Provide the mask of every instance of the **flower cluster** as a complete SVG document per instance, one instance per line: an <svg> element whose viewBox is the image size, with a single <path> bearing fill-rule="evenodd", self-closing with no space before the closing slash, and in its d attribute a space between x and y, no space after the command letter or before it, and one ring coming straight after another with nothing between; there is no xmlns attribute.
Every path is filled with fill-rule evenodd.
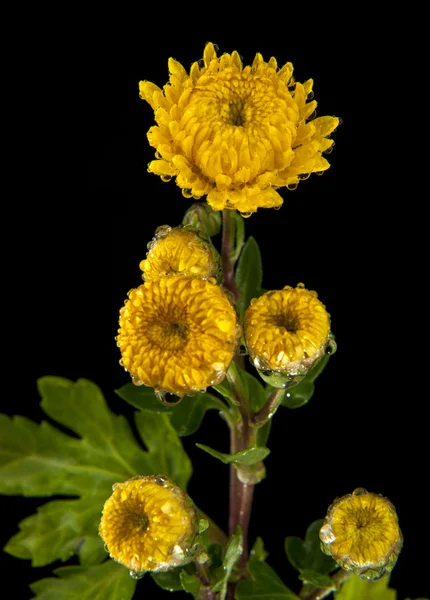
<svg viewBox="0 0 430 600"><path fill-rule="evenodd" d="M399 526L396 512L394 507L388 499L376 494L370 493L362 488L358 488L351 494L346 495L338 499L330 506L324 523L320 531L320 536L323 551L332 557L343 569L352 571L361 577L370 580L377 579L392 571L402 547L403 539Z"/></svg>
<svg viewBox="0 0 430 600"><path fill-rule="evenodd" d="M240 332L235 309L225 292L211 275L217 272L219 267L213 246L203 240L197 233L187 229L164 227L149 247L147 258L141 263L145 283L129 292L128 299L120 312L120 327L117 342L122 354L121 364L130 372L135 383L153 387L156 391L173 393L179 396L189 395L221 382L232 360Z"/></svg>
<svg viewBox="0 0 430 600"><path fill-rule="evenodd" d="M99 534L103 539L112 558L130 569L134 577L146 571L165 571L189 561L190 550L197 533L197 518L196 511L191 500L183 490L164 476L155 475L136 477L123 483L114 484L112 494L105 503L99 528Z"/></svg>
<svg viewBox="0 0 430 600"><path fill-rule="evenodd" d="M334 142L328 137L339 124L339 118L327 116L312 119L317 105L313 97L313 83L311 79L302 84L293 80L293 65L288 62L280 69L273 57L266 63L258 52L251 66L244 66L237 51L218 57L214 45L209 42L204 49L203 60L192 64L189 75L180 63L170 58L168 64L170 76L169 81L162 89L148 81L140 81L140 96L150 104L154 111L156 123L148 132L148 140L156 150L156 160L150 163L149 171L168 181L173 177L185 196L197 198L207 195L207 201L214 210L236 209L247 216L261 207L278 207L284 201L276 190L282 187L295 188L300 180L308 178L311 173L322 172L330 167L322 153L331 150Z"/></svg>

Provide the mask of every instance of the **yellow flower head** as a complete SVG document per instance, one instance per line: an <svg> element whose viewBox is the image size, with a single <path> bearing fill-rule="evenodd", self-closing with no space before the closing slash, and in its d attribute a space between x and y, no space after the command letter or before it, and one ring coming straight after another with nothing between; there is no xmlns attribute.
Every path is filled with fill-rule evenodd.
<svg viewBox="0 0 430 600"><path fill-rule="evenodd" d="M233 357L240 331L235 310L224 291L211 280L179 275L172 275L147 282L129 292L128 299L120 312L120 327L117 342L122 354L121 364L131 373L134 382L181 396L191 394L222 381Z"/></svg>
<svg viewBox="0 0 430 600"><path fill-rule="evenodd" d="M209 240L204 239L193 229L180 227L172 228L168 226L161 226L156 231L154 239L148 245L148 251L146 259L141 261L140 267L143 272L143 278L147 281L171 274L178 274L205 277L217 277L220 270L219 254Z"/></svg>
<svg viewBox="0 0 430 600"><path fill-rule="evenodd" d="M131 569L131 574L137 576L146 571L165 571L189 561L188 556L197 532L197 515L192 502L184 491L164 476L154 475L143 477L136 477L125 482L113 484L113 493L105 503L99 528L99 535L103 538L112 559Z"/></svg>
<svg viewBox="0 0 430 600"><path fill-rule="evenodd" d="M322 542L322 548L325 553L331 555L342 568L352 571L362 578L371 580L376 579L392 571L403 543L403 539L399 526L395 508L389 500L379 495L367 492L364 488L359 488L351 494L346 495L335 501L329 509L324 523L320 531L320 538Z"/></svg>
<svg viewBox="0 0 430 600"><path fill-rule="evenodd" d="M251 66L243 67L239 53L225 54L218 58L213 43L208 43L204 50L203 60L192 64L189 75L180 63L170 57L168 64L170 75L169 82L161 89L149 81L140 81L140 96L154 108L157 125L148 131L149 142L156 150L157 160L150 163L149 170L167 180L175 177L185 196L197 198L207 195L207 200L214 210L235 209L247 216L261 207L278 207L284 201L275 189L285 186L295 188L300 179L306 179L312 172L321 172L329 168L329 164L322 154L334 144L328 137L339 124L339 118L327 116L311 119L317 104L312 98L313 81L309 80L302 84L292 80L293 66L288 62L280 69L273 57L266 63L258 52Z"/></svg>
<svg viewBox="0 0 430 600"><path fill-rule="evenodd" d="M325 307L318 299L316 292L305 289L302 283L295 288L288 286L281 290L269 291L251 302L245 314L244 329L246 343L250 357L254 365L263 374L267 371L292 377L304 375L323 354L329 341L330 327L330 319Z"/></svg>

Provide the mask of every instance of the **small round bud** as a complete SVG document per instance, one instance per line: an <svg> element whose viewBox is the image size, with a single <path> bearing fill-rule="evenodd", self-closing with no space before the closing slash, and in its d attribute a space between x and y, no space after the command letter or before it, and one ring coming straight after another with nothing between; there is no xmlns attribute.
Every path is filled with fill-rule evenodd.
<svg viewBox="0 0 430 600"><path fill-rule="evenodd" d="M280 388L290 387L300 382L314 365L324 354L330 342L330 318L324 306L319 300L316 292L305 289L302 283L295 288L288 286L281 290L269 291L251 302L245 314L244 327L245 340L251 361L263 379L272 386Z"/></svg>
<svg viewBox="0 0 430 600"><path fill-rule="evenodd" d="M138 577L146 571L160 572L168 570L190 561L190 555L198 530L197 513L191 500L185 492L165 476L153 475L136 477L125 482L113 484L113 493L105 503L99 528L99 534L103 539L111 558L129 568L131 576Z"/></svg>
<svg viewBox="0 0 430 600"><path fill-rule="evenodd" d="M184 226L191 226L197 229L204 235L208 237L211 237L218 234L221 229L221 211L215 211L205 202L199 202L193 204L186 212L182 222Z"/></svg>
<svg viewBox="0 0 430 600"><path fill-rule="evenodd" d="M213 277L218 278L220 274L220 258L218 252L209 240L202 237L196 229L181 226L173 228L166 225L158 228L153 239L148 245L148 251L146 259L142 260L139 266L143 272L142 276L145 281L149 281L173 274L177 274L209 278Z"/></svg>
<svg viewBox="0 0 430 600"><path fill-rule="evenodd" d="M364 488L358 488L352 494L346 495L338 499L330 506L323 525L319 533L322 544L322 551L329 555L345 570L352 571L363 579L375 580L392 571L402 547L403 539L398 522L398 518L394 507L388 499L376 494L367 492Z"/></svg>

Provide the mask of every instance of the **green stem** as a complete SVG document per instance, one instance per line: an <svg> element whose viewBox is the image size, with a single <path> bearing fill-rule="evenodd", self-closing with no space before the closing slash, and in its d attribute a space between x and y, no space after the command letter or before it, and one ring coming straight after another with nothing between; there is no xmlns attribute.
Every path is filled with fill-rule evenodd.
<svg viewBox="0 0 430 600"><path fill-rule="evenodd" d="M352 576L352 572L341 569L332 576L333 583L333 587L329 588L325 588L321 587L316 588L307 584L305 584L299 594L299 598L302 600L321 600L327 597L334 591L338 590L341 586L344 583Z"/></svg>
<svg viewBox="0 0 430 600"><path fill-rule="evenodd" d="M276 388L272 393L266 403L260 411L254 414L251 424L259 428L265 424L268 420L272 418L282 401L285 396L286 389L282 388L283 389Z"/></svg>

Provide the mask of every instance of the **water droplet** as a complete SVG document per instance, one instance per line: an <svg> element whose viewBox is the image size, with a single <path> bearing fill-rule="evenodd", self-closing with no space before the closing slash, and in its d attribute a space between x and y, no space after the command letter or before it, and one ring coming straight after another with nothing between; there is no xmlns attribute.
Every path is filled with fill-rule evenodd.
<svg viewBox="0 0 430 600"><path fill-rule="evenodd" d="M367 495L368 493L368 492L365 488L359 487L361 488L357 488L353 491L353 495Z"/></svg>
<svg viewBox="0 0 430 600"><path fill-rule="evenodd" d="M310 173L302 173L304 174L299 174L298 177L300 180L306 180L310 177Z"/></svg>
<svg viewBox="0 0 430 600"><path fill-rule="evenodd" d="M138 379L138 378L133 375L132 374L131 379L133 384L137 386L140 386L144 384Z"/></svg>
<svg viewBox="0 0 430 600"><path fill-rule="evenodd" d="M332 146L323 151L325 155L326 153L327 155L332 153L333 149L333 147L334 143Z"/></svg>
<svg viewBox="0 0 430 600"><path fill-rule="evenodd" d="M156 475L153 480L155 484L164 486L167 480L167 478L161 475Z"/></svg>
<svg viewBox="0 0 430 600"><path fill-rule="evenodd" d="M108 544L104 544L104 548L105 552L109 553L109 549L107 545ZM113 488L115 487L113 486L112 486Z"/></svg>
<svg viewBox="0 0 430 600"><path fill-rule="evenodd" d="M135 579L141 579L144 575L145 572L140 572L132 570L129 573L132 578Z"/></svg>
<svg viewBox="0 0 430 600"><path fill-rule="evenodd" d="M316 110L311 113L311 114L307 119L307 121L309 121L313 119L317 116L317 112Z"/></svg>
<svg viewBox="0 0 430 600"><path fill-rule="evenodd" d="M198 60L197 63L200 69L203 69L205 66L205 62L203 58L202 58Z"/></svg>
<svg viewBox="0 0 430 600"><path fill-rule="evenodd" d="M337 345L335 341L332 339L331 339L326 349L326 354L331 355L335 353L337 349Z"/></svg>
<svg viewBox="0 0 430 600"><path fill-rule="evenodd" d="M250 212L240 212L240 215L244 218L246 219L247 218L251 217L252 213Z"/></svg>
<svg viewBox="0 0 430 600"><path fill-rule="evenodd" d="M274 209L275 210L280 210L282 207L282 205L273 207Z"/></svg>
<svg viewBox="0 0 430 600"><path fill-rule="evenodd" d="M295 184L287 184L287 186L286 186L288 190L292 191L297 189L298 185L298 183L293 183Z"/></svg>
<svg viewBox="0 0 430 600"><path fill-rule="evenodd" d="M182 194L186 199L192 198L191 188L186 188L182 189Z"/></svg>
<svg viewBox="0 0 430 600"><path fill-rule="evenodd" d="M312 90L308 93L307 98L308 100L312 100L314 97L314 91Z"/></svg>
<svg viewBox="0 0 430 600"><path fill-rule="evenodd" d="M163 158L162 157L158 150L155 153L155 158L159 160Z"/></svg>
<svg viewBox="0 0 430 600"><path fill-rule="evenodd" d="M213 44L215 51L218 52L219 50L219 46L217 44Z"/></svg>
<svg viewBox="0 0 430 600"><path fill-rule="evenodd" d="M172 176L168 175L161 175L161 177L160 177L163 182L170 182L172 178Z"/></svg>
<svg viewBox="0 0 430 600"><path fill-rule="evenodd" d="M339 126L343 124L343 120L340 116L338 119L339 119Z"/></svg>
<svg viewBox="0 0 430 600"><path fill-rule="evenodd" d="M120 366L124 367L123 359L121 358L119 361Z"/></svg>
<svg viewBox="0 0 430 600"><path fill-rule="evenodd" d="M322 176L323 175L325 171L318 171L313 173L318 176Z"/></svg>

